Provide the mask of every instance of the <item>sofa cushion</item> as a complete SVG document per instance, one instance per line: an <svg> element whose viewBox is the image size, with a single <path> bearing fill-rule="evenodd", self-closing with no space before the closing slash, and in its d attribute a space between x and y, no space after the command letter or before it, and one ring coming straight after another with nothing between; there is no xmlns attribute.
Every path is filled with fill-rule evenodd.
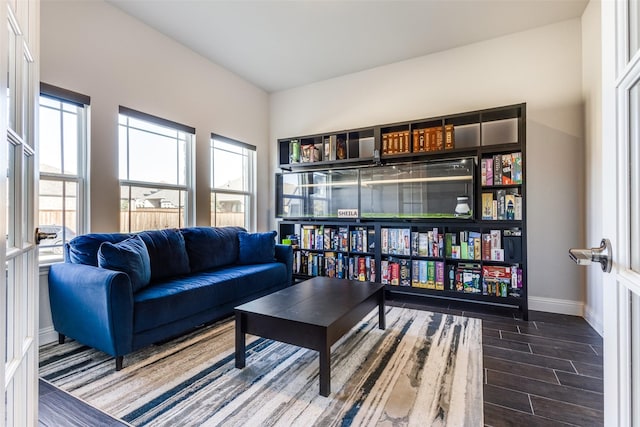
<svg viewBox="0 0 640 427"><path fill-rule="evenodd" d="M163 229L141 232L140 235L146 246L150 257L151 275L151 283L160 280L189 273L189 261L185 246L184 238L178 229Z"/></svg>
<svg viewBox="0 0 640 427"><path fill-rule="evenodd" d="M270 263L275 261L275 238L278 232L274 231L259 233L238 233L239 248L238 264L253 264Z"/></svg>
<svg viewBox="0 0 640 427"><path fill-rule="evenodd" d="M134 295L134 333L143 331L176 321L237 300L239 305L252 295L262 294L269 289L274 288L280 289L287 285L287 270L284 263L271 263L243 266L230 266L192 274L188 276L179 277L149 285ZM233 313L231 309L227 314Z"/></svg>
<svg viewBox="0 0 640 427"><path fill-rule="evenodd" d="M98 253L98 267L124 272L129 276L134 293L145 286L149 284L151 273L150 260L147 248L145 244L139 236L135 236L121 242L113 243L106 241L101 244Z"/></svg>
<svg viewBox="0 0 640 427"><path fill-rule="evenodd" d="M117 243L129 239L133 235L122 233L91 233L93 234L88 234L77 236L68 243L68 261L75 264L83 264L87 265L98 266L98 256L97 256L100 246L104 242Z"/></svg>
<svg viewBox="0 0 640 427"><path fill-rule="evenodd" d="M245 229L238 227L190 227L181 230L185 241L185 245L189 260L191 272L197 272L236 263L238 255L238 233L245 232Z"/></svg>

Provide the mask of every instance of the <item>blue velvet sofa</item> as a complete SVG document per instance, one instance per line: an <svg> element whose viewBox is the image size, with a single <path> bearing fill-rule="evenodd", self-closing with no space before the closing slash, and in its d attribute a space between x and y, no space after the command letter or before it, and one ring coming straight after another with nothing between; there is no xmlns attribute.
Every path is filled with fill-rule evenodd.
<svg viewBox="0 0 640 427"><path fill-rule="evenodd" d="M291 247L275 243L275 231L267 233L248 233L240 227L192 227L188 228L147 231L134 234L113 233L107 234L88 234L76 237L64 246L64 263L52 264L49 274L49 294L53 324L62 344L66 336L116 357L116 371L123 367L123 356L145 346L177 336L204 324L232 314L235 306L292 285L292 265L293 257Z"/></svg>

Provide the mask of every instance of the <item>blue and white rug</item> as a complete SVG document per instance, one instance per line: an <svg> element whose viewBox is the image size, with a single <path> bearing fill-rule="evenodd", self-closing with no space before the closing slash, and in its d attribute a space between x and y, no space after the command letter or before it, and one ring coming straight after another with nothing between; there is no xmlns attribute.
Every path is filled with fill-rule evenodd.
<svg viewBox="0 0 640 427"><path fill-rule="evenodd" d="M378 330L377 308L332 347L331 393L329 397L319 396L318 352L248 335L246 369L234 368L234 323L230 320L223 321L166 343L141 350L125 357L123 370L116 372L113 358L72 341L62 345L49 344L40 348L40 376L92 405L135 426L370 426L374 425L389 426L411 425L422 426L483 426L481 320L395 307L387 307L387 330Z"/></svg>

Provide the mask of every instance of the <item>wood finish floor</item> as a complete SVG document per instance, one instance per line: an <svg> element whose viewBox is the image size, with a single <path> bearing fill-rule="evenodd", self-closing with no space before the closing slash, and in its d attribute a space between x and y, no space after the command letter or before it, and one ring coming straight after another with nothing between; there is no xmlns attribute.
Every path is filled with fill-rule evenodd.
<svg viewBox="0 0 640 427"><path fill-rule="evenodd" d="M477 306L459 306L453 303L444 305L421 304L397 298L387 300L388 304L479 318L483 319L484 409L484 425L493 427L514 426L603 426L602 338L581 318L577 317L530 311L529 321L523 321L511 312L479 311ZM39 426L59 426L90 427L99 426L124 426L128 425L97 410L45 382L40 380Z"/></svg>

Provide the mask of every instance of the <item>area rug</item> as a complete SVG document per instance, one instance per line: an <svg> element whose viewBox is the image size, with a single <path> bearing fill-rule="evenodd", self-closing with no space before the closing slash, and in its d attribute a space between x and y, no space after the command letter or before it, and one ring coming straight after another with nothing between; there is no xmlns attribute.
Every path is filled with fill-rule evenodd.
<svg viewBox="0 0 640 427"><path fill-rule="evenodd" d="M319 396L318 353L313 351L248 335L246 368L236 370L234 356L234 322L230 319L200 329L177 339L141 350L125 357L123 370L116 372L113 358L72 341L64 344L49 344L40 348L40 376L94 406L135 426L373 426L419 425L424 426L483 426L481 320L390 306L386 310L386 331L378 329L377 308L331 348L331 394L327 397Z"/></svg>

